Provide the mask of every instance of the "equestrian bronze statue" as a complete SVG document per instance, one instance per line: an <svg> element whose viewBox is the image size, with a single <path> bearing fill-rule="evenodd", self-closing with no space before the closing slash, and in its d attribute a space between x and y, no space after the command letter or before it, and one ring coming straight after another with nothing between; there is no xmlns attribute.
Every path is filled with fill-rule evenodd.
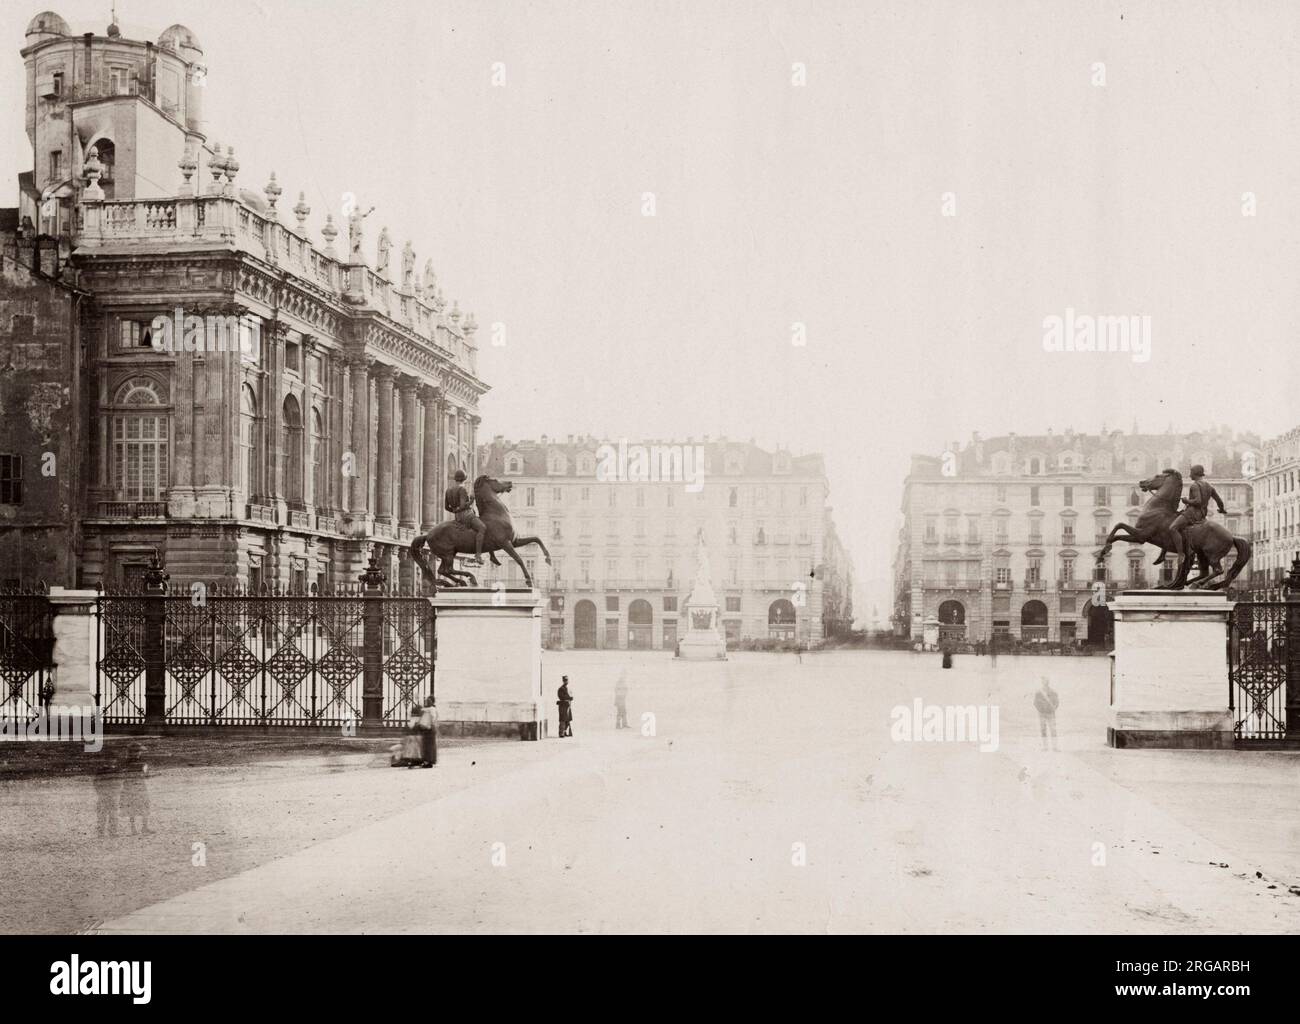
<svg viewBox="0 0 1300 1024"><path fill-rule="evenodd" d="M1251 545L1245 538L1234 536L1223 526L1206 518L1204 514L1210 495L1198 492L1190 503L1183 496L1183 478L1175 469L1165 469L1156 475L1139 483L1140 490L1153 493L1141 510L1135 524L1116 523L1096 557L1097 564L1102 564L1115 540L1141 544L1149 543L1162 548L1160 562L1167 550L1173 552L1181 559L1175 579L1156 589L1227 589L1251 559ZM1236 559L1225 575L1221 560L1230 551L1235 551ZM1193 557L1199 562L1200 574L1189 582L1188 577ZM1188 510L1180 509L1180 502L1188 506Z"/></svg>
<svg viewBox="0 0 1300 1024"><path fill-rule="evenodd" d="M475 555L479 539L475 528L461 521L448 521L439 524L427 533L416 536L410 547L412 558L436 587L439 580L453 587L478 586L477 578L470 572L456 569L454 560L457 554ZM520 566L528 588L533 586L532 578L516 548L534 544L541 548L548 566L552 560L540 537L517 537L508 510L496 494L512 491L512 481L501 482L484 474L474 481L473 490L479 518L485 527L481 544L482 553L492 555L492 562L499 565L494 555L495 551L504 551ZM438 563L436 573L423 550L426 544Z"/></svg>

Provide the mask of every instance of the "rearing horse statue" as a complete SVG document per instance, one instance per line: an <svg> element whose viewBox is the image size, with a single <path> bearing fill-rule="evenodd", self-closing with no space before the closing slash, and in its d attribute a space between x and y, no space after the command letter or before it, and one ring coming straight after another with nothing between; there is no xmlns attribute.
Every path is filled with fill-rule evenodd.
<svg viewBox="0 0 1300 1024"><path fill-rule="evenodd" d="M1165 469L1154 476L1138 483L1143 492L1154 492L1144 505L1135 524L1120 522L1112 528L1096 558L1097 565L1103 562L1116 539L1139 544L1149 543L1178 554L1181 558L1176 578L1169 583L1159 585L1157 589L1182 589L1186 586L1192 588L1226 589L1245 567L1252 555L1250 541L1233 535L1222 525L1209 519L1188 528L1183 535L1187 539L1186 551L1179 535L1170 528L1180 510L1179 506L1183 495L1183 479L1175 469ZM1236 551L1236 560L1222 579L1209 586L1209 581L1223 574L1222 559L1231 549ZM1201 574L1189 582L1188 576L1193 556L1199 559Z"/></svg>
<svg viewBox="0 0 1300 1024"><path fill-rule="evenodd" d="M410 548L412 557L426 575L434 580L435 590L439 578L452 587L477 586L477 579L472 573L455 569L454 561L456 554L473 554L475 550L476 531L454 521L445 521L426 533L415 537ZM516 548L534 544L541 548L547 564L551 564L550 555L540 537L517 537L508 510L496 495L513 489L513 481L503 482L482 474L474 481L473 488L478 515L486 527L482 550L485 555L503 550L518 564L529 587L533 586L532 578ZM439 564L435 572L422 550L426 543Z"/></svg>

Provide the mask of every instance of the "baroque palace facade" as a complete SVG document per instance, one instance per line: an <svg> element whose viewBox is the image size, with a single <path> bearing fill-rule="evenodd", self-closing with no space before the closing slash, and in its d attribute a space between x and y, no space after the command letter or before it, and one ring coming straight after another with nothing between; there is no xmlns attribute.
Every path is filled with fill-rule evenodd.
<svg viewBox="0 0 1300 1024"><path fill-rule="evenodd" d="M1134 520L1148 497L1136 484L1167 466L1177 468L1187 480L1189 466L1200 462L1223 498L1228 512L1224 525L1234 534L1250 537L1254 513L1250 474L1261 447L1257 436L1239 436L1221 428L1209 432L1185 434L1112 431L981 438L977 432L965 446L955 442L940 456L914 456L902 499L903 524L894 561L894 634L921 641L927 629L941 640L989 641L995 635L1031 641L1100 641L1107 593L1153 585L1170 577L1175 560L1154 568L1155 548L1116 542L1104 566L1095 566L1095 557L1114 523Z"/></svg>
<svg viewBox="0 0 1300 1024"><path fill-rule="evenodd" d="M286 225L275 175L258 191L238 187L234 149L210 142L201 104L208 80L195 33L176 24L154 42L123 39L118 28L75 36L57 13L34 17L25 38L27 132L33 146L33 171L20 177L19 208L1 213L8 297L0 337L10 355L48 351L44 380L33 357L21 363L27 375L0 383L5 415L0 450L0 519L20 527L4 531L0 556L68 585L131 584L157 551L177 585L190 580L295 587L353 582L373 551L394 581L412 579L404 549L416 532L442 520L441 494L451 471L476 472L478 402L487 389L476 373L475 320L444 300L430 262L419 276L409 241L391 272L387 228L378 234L373 266L363 254L363 212L352 213L338 252L339 229L328 216L317 247L306 226L310 211L301 193ZM56 486L40 472L52 448L65 453Z"/></svg>
<svg viewBox="0 0 1300 1024"><path fill-rule="evenodd" d="M531 546L519 552L546 598L549 647L671 649L685 632L683 605L695 580L698 538L703 536L720 605L719 614L729 643L746 638L811 643L848 631L852 623L852 569L826 501L829 489L823 458L818 454L798 455L725 439L632 443L571 436L563 441L542 436L540 441L494 438L479 454L484 473L513 483L512 491L503 495L518 534L540 536L552 555L550 567ZM507 559L497 578L509 586L523 579L512 562Z"/></svg>

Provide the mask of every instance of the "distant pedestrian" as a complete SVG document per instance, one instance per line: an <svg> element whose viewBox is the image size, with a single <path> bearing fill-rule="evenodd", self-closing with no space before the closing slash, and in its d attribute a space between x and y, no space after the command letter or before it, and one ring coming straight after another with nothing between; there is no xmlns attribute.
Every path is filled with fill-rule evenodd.
<svg viewBox="0 0 1300 1024"><path fill-rule="evenodd" d="M148 765L143 759L144 749L139 743L131 743L121 767L122 781L120 809L132 834L153 834L154 830L150 826L150 806L147 787ZM139 829L135 826L138 818L140 825Z"/></svg>
<svg viewBox="0 0 1300 1024"><path fill-rule="evenodd" d="M431 693L426 699L419 720L421 747L422 768L431 768L437 763L437 746L436 742L437 724L437 715L434 697Z"/></svg>
<svg viewBox="0 0 1300 1024"><path fill-rule="evenodd" d="M117 763L111 759L106 759L95 771L92 783L97 799L97 835L102 838L106 835L116 837L118 833L120 806L123 782Z"/></svg>
<svg viewBox="0 0 1300 1024"><path fill-rule="evenodd" d="M626 705L628 689L626 678L626 673L624 669L620 674L616 682L614 692L614 702L616 710L616 729L630 728L627 721L627 709Z"/></svg>
<svg viewBox="0 0 1300 1024"><path fill-rule="evenodd" d="M573 698L569 690L569 681L566 674L562 679L562 684L557 693L557 704L559 711L560 737L572 737L572 712L571 707Z"/></svg>
<svg viewBox="0 0 1300 1024"><path fill-rule="evenodd" d="M1059 695L1051 686L1047 676L1041 677L1042 686L1039 691L1034 694L1034 705L1039 715L1040 723L1040 733L1043 751L1048 749L1048 736L1050 731L1051 745L1052 750L1059 750L1057 740L1056 721L1055 717L1059 702Z"/></svg>
<svg viewBox="0 0 1300 1024"><path fill-rule="evenodd" d="M944 644L941 649L942 653L942 660L941 664L943 669L948 669L952 667L953 663L952 647L948 644Z"/></svg>

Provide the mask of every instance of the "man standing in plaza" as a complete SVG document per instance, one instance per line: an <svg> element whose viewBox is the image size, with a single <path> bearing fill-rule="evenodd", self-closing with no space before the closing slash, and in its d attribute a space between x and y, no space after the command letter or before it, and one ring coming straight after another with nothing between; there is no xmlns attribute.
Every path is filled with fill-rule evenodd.
<svg viewBox="0 0 1300 1024"><path fill-rule="evenodd" d="M626 703L628 690L626 679L626 669L620 673L614 689L614 700L616 711L616 729L628 728Z"/></svg>
<svg viewBox="0 0 1300 1024"><path fill-rule="evenodd" d="M1039 691L1034 694L1034 705L1040 720L1040 733L1043 751L1048 749L1048 735L1050 730L1052 750L1058 750L1055 714L1059 704L1059 696L1051 686L1047 676L1041 677L1042 686Z"/></svg>
<svg viewBox="0 0 1300 1024"><path fill-rule="evenodd" d="M453 514L456 522L474 530L476 534L474 559L468 560L469 564L483 565L482 550L486 527L484 523L474 512L474 502L464 486L466 474L458 469L454 475L455 483L445 491L444 510Z"/></svg>
<svg viewBox="0 0 1300 1024"><path fill-rule="evenodd" d="M571 707L573 699L570 693L568 678L566 674L562 679L562 684L557 693L557 701L560 728L559 737L572 737L572 714Z"/></svg>

